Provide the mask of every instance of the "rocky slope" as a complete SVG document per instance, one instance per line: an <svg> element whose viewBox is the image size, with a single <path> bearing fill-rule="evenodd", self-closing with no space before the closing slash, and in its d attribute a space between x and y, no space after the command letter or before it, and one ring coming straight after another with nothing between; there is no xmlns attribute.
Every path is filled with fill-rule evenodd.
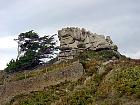
<svg viewBox="0 0 140 105"><path fill-rule="evenodd" d="M75 28L64 28L58 32L61 44L60 48L62 49L57 62L48 66L41 67L35 70L22 72L13 74L6 74L3 72L0 73L0 105L140 105L140 60L134 60L121 55L117 50L116 46L113 43L109 37L106 38L102 36L96 34L94 41L98 46L98 47L91 42L87 42L91 47L85 47L86 43L84 42L85 38L89 37L94 36L92 33L87 31L83 29ZM71 43L71 39L76 41L78 43L83 44L79 48L79 44L70 45ZM71 51L75 51L76 52L71 54ZM100 42L96 42L97 38ZM98 43L104 43L103 45ZM69 40L67 39L72 38Z"/></svg>

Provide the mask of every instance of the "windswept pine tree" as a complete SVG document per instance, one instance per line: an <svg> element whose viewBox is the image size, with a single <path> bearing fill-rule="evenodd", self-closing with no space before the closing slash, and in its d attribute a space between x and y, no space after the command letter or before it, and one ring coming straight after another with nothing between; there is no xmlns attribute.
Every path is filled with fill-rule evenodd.
<svg viewBox="0 0 140 105"><path fill-rule="evenodd" d="M54 39L54 38L56 34L51 36L52 37L47 36L39 37L39 35L32 30L31 31L23 33L20 34L17 39L13 39L16 41L17 41L18 45L18 52L17 59L15 60L12 59L9 63L8 65L7 63L7 68L5 70L8 72L12 72L24 70L31 69L39 65L45 64L47 62L43 59L52 58L53 58L54 53L57 48L56 47L56 43Z"/></svg>

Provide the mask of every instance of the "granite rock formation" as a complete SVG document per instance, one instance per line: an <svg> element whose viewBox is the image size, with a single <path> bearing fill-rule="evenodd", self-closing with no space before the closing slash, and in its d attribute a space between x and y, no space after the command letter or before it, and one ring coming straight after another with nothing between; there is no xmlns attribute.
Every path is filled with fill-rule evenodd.
<svg viewBox="0 0 140 105"><path fill-rule="evenodd" d="M99 35L95 33L92 33L83 28L82 29L73 27L63 28L61 29L63 30L59 30L58 33L59 38L60 42L60 49L61 51L59 55L59 60L69 59L73 59L75 55L79 52L81 52L85 50L94 50L94 51L98 50L107 49L117 51L117 47L113 42L110 37L110 36Z"/></svg>

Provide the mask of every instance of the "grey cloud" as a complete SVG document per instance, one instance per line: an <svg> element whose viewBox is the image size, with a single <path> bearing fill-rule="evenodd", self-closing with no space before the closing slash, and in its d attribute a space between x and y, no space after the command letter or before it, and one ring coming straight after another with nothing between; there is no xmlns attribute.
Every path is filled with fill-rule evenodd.
<svg viewBox="0 0 140 105"><path fill-rule="evenodd" d="M101 34L110 35L113 40L119 47L121 52L128 53L134 53L139 52L140 40L140 34L139 36L140 30L140 8L139 3L140 5L140 0L71 0L69 1L63 0L11 0L13 1L6 0L2 0L0 3L0 37L13 35L18 35L19 33L34 29L35 31L44 33L48 34L49 33L57 33L57 30L62 28L63 27L69 26L84 27L93 32L95 32ZM2 51L1 48L0 51Z"/></svg>

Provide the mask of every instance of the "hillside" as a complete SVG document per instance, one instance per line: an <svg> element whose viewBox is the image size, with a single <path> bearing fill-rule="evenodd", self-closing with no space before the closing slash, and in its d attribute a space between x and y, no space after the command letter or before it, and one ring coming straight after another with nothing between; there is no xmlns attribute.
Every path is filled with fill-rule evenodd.
<svg viewBox="0 0 140 105"><path fill-rule="evenodd" d="M128 58L122 55L117 51L117 47L112 41L109 37L106 38L100 35L96 35L89 32L83 29L82 30L75 28L65 28L67 29L60 30L58 34L60 39L61 46L61 52L59 56L57 61L53 64L48 65L40 67L34 70L30 70L16 73L12 74L6 74L4 71L0 72L0 105L140 105L140 60L136 60ZM93 36L94 40L90 37Z"/></svg>

